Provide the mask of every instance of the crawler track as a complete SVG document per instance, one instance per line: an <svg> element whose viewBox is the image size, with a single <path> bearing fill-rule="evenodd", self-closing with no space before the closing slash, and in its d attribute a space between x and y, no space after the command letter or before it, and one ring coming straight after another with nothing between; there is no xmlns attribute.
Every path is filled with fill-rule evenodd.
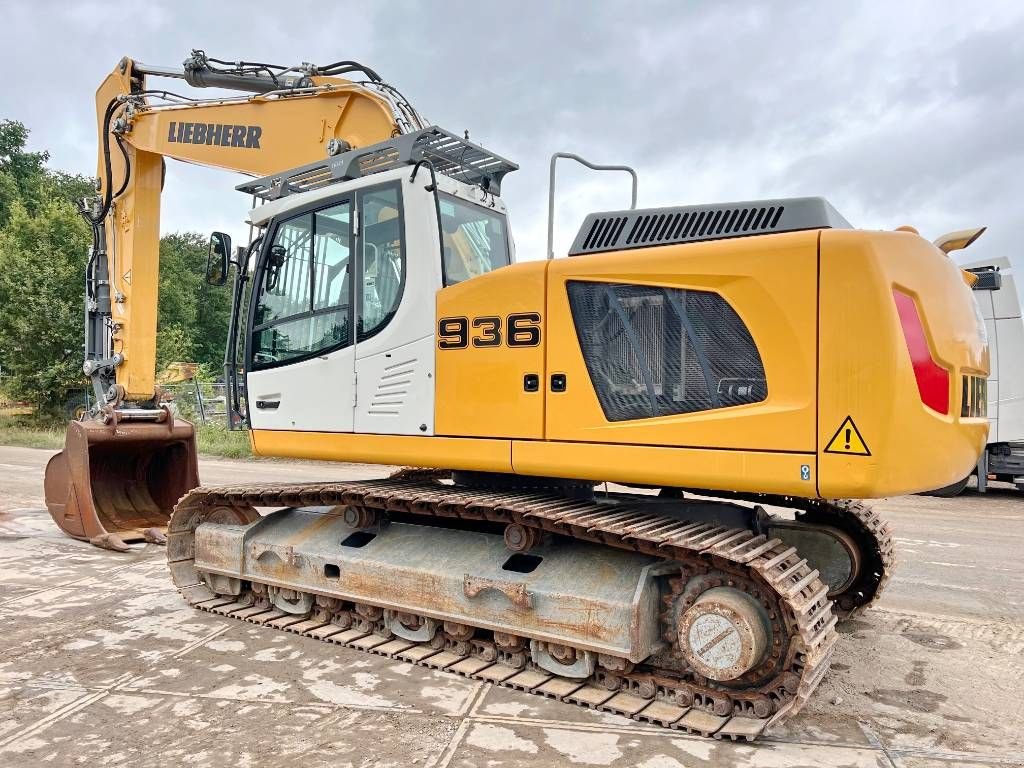
<svg viewBox="0 0 1024 768"><path fill-rule="evenodd" d="M268 485L195 489L179 502L168 527L168 557L173 579L187 601L196 608L403 660L702 735L750 740L798 711L825 674L837 639L835 616L825 586L794 548L746 529L683 521L644 510L639 501L626 496L617 504L572 499L544 493L476 491L439 484L419 475L386 480L310 485ZM240 596L219 596L209 589L193 564L195 528L203 522L245 522L254 519L255 507L322 507L353 507L422 519L454 518L529 526L563 536L660 557L680 571L667 582L665 620L671 622L674 601L685 601L684 586L698 580L741 587L763 603L773 624L773 645L762 664L731 683L715 683L688 670L673 646L631 669L612 670L599 667L587 681L560 677L534 667L505 640L477 628L473 639L446 632L423 644L389 636L379 619L379 608L319 596L312 611L297 616L271 607L263 584L248 583ZM666 640L672 636L672 626L665 625Z"/></svg>
<svg viewBox="0 0 1024 768"><path fill-rule="evenodd" d="M867 609L880 598L896 566L895 545L890 526L877 512L861 501L848 499L832 500L809 499L789 496L686 489L695 494L795 509L795 520L802 523L836 527L851 536L857 543L863 559L859 577L841 593L829 595L834 603L834 611L840 621L852 618Z"/></svg>

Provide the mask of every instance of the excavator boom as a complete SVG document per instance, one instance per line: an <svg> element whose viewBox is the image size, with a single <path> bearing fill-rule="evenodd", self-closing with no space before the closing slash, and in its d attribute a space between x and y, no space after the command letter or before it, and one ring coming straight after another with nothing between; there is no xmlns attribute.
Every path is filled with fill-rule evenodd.
<svg viewBox="0 0 1024 768"><path fill-rule="evenodd" d="M124 57L95 93L98 139L98 195L83 204L83 212L93 227L93 245L88 259L84 373L90 377L100 412L69 426L65 447L48 465L45 482L46 503L57 524L69 535L120 550L132 539L158 540L175 501L198 484L193 427L162 408L155 381L161 196L166 158L263 177L349 149L373 144L423 125L416 111L373 71L354 62L288 68L217 61L196 50L180 68L152 67ZM201 100L151 86L151 79L179 78L194 87L228 89L235 92ZM366 79L361 84L336 75L361 73Z"/></svg>
<svg viewBox="0 0 1024 768"><path fill-rule="evenodd" d="M111 200L99 224L104 228L103 254L107 256L112 303L109 315L102 299L93 322L113 329L96 328L94 334L100 341L109 335L110 349L87 349L87 366L109 367L119 388L115 397L125 401L149 401L154 393L156 306L159 269L160 200L165 157L260 177L326 157L330 148L369 145L403 132L387 100L364 86L336 78L318 77L297 81L303 85L236 97L166 102L167 92L151 90L147 85L148 72L164 73L166 68L148 68L125 58L98 88L96 102L100 150L98 166L101 200ZM198 83L213 82L224 88L235 77L246 90L256 87L253 76L222 74L216 78L193 80ZM105 387L96 398L109 401L110 375L99 377Z"/></svg>

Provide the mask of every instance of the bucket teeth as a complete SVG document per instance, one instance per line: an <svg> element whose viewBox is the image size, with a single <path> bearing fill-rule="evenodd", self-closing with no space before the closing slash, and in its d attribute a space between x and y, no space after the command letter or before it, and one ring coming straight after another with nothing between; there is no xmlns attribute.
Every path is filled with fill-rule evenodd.
<svg viewBox="0 0 1024 768"><path fill-rule="evenodd" d="M156 527L151 527L146 529L142 532L144 538L147 543L151 543L159 545L167 545L167 537L164 530Z"/></svg>
<svg viewBox="0 0 1024 768"><path fill-rule="evenodd" d="M131 549L118 534L109 532L89 538L89 543L97 547L119 552L129 552Z"/></svg>

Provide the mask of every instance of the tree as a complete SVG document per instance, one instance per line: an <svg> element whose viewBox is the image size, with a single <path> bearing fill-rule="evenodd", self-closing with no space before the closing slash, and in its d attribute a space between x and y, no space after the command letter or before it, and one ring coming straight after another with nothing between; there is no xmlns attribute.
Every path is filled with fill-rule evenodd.
<svg viewBox="0 0 1024 768"><path fill-rule="evenodd" d="M18 121L0 120L0 347L0 361L5 373L5 388L13 398L29 400L44 411L63 404L68 389L87 386L82 372L84 273L91 237L90 227L71 202L95 193L91 179L46 168L47 152L26 152L28 130ZM207 246L203 236L192 233L166 235L161 241L159 318L157 334L158 367L177 360L201 363L208 370L220 370L230 314L230 290L208 286L204 280Z"/></svg>
<svg viewBox="0 0 1024 768"><path fill-rule="evenodd" d="M38 212L41 202L45 199L46 171L45 164L49 157L48 152L27 152L26 147L29 131L22 123L12 120L1 120L0 125L0 226L6 225L14 202L19 202L33 215Z"/></svg>
<svg viewBox="0 0 1024 768"><path fill-rule="evenodd" d="M12 398L28 400L43 411L61 402L67 389L82 384L82 319L84 259L91 239L88 227L71 204L65 200L53 199L41 203L37 215L32 216L19 200L10 208L8 224L0 231L0 340L0 354L4 367L7 388Z"/></svg>
<svg viewBox="0 0 1024 768"><path fill-rule="evenodd" d="M158 368L179 359L199 363L208 369L219 370L222 364L231 308L230 288L209 286L205 281L207 242L203 236L196 233L176 233L162 237L160 249L160 280L158 340Z"/></svg>

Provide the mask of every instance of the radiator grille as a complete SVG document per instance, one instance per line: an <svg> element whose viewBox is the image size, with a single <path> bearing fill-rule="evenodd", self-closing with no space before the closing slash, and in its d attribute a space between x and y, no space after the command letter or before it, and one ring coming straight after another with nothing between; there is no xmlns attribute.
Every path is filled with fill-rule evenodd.
<svg viewBox="0 0 1024 768"><path fill-rule="evenodd" d="M726 300L714 292L621 284L569 281L568 294L575 327L588 372L606 418L613 422L709 410L763 401L768 395L763 363L748 329Z"/></svg>
<svg viewBox="0 0 1024 768"><path fill-rule="evenodd" d="M779 200L639 210L588 214L570 250L570 255L672 244L782 232L824 228L850 228L849 223L823 198L796 198Z"/></svg>

